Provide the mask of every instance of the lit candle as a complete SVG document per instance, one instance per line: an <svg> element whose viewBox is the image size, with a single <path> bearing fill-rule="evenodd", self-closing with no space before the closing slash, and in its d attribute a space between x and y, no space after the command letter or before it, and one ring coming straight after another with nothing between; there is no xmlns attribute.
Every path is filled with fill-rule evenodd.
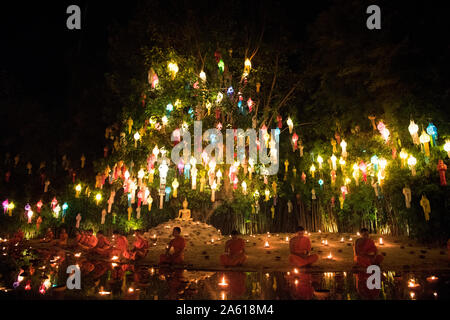
<svg viewBox="0 0 450 320"><path fill-rule="evenodd" d="M225 276L223 276L220 283L218 284L223 287L225 286L228 286L228 283L226 281Z"/></svg>
<svg viewBox="0 0 450 320"><path fill-rule="evenodd" d="M380 246L381 245L384 245L383 240L380 236L379 241Z"/></svg>
<svg viewBox="0 0 450 320"><path fill-rule="evenodd" d="M427 277L426 280L431 283L432 283L436 282L439 278L433 275L434 276Z"/></svg>
<svg viewBox="0 0 450 320"><path fill-rule="evenodd" d="M344 237L342 237L340 241L340 242L344 242Z"/></svg>
<svg viewBox="0 0 450 320"><path fill-rule="evenodd" d="M333 258L331 252L330 253L327 257L327 258L331 260Z"/></svg>
<svg viewBox="0 0 450 320"><path fill-rule="evenodd" d="M269 248L269 242L267 241L265 241L264 247L267 248Z"/></svg>

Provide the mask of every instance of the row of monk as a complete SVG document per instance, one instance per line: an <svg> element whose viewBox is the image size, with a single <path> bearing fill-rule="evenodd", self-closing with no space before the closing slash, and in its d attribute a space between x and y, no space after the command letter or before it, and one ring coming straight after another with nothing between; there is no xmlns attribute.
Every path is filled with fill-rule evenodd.
<svg viewBox="0 0 450 320"><path fill-rule="evenodd" d="M77 231L73 248L94 253L109 259L137 260L147 257L149 246L148 240L143 237L141 229L134 232L134 241L130 249L127 237L123 235L118 231L114 231L111 241L100 230L95 236L92 229L85 231ZM301 267L308 266L314 263L318 260L318 254L311 254L311 241L306 235L303 227L299 225L295 236L290 239L289 247L290 249L289 262L292 266ZM356 240L354 248L354 260L357 265L363 267L367 267L370 265L380 265L383 260L383 256L378 254L376 245L373 240L369 238L369 232L365 227L360 230L361 238ZM245 250L245 242L236 230L231 233L231 239L226 242L225 247L225 253L220 256L220 262L224 267L240 266L244 264L247 258ZM160 255L159 264L180 265L184 263L184 253L186 245L186 241L181 235L181 228L175 227L172 232L173 238L169 243L164 254ZM68 235L65 229L61 229L59 238L55 239L54 234L49 227L45 236L40 242L43 243L49 243L62 248L67 247ZM10 240L10 245L15 245L23 240L23 232L19 231Z"/></svg>

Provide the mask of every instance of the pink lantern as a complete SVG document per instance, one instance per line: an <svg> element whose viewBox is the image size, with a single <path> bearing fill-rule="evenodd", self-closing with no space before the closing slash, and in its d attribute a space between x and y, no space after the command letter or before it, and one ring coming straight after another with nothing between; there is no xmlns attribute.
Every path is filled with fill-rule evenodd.
<svg viewBox="0 0 450 320"><path fill-rule="evenodd" d="M341 191L343 199L345 200L345 197L347 193L348 195L348 190L346 186L341 186Z"/></svg>
<svg viewBox="0 0 450 320"><path fill-rule="evenodd" d="M277 116L278 128L280 128L281 130L282 126L282 119L281 115L279 115Z"/></svg>
<svg viewBox="0 0 450 320"><path fill-rule="evenodd" d="M293 149L294 151L297 150L297 146L298 136L294 131L293 137L292 135Z"/></svg>
<svg viewBox="0 0 450 320"><path fill-rule="evenodd" d="M367 182L367 167L365 163L363 162L365 161L361 161L359 165L359 168L363 174L363 178L364 182Z"/></svg>

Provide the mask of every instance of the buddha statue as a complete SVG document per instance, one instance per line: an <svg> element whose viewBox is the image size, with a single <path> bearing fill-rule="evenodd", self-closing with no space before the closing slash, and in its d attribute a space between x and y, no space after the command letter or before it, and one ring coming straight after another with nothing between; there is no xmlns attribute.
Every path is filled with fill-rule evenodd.
<svg viewBox="0 0 450 320"><path fill-rule="evenodd" d="M187 208L188 206L188 202L185 197L182 205L184 209L180 209L178 215L177 220L185 221L189 221L192 220L191 214L191 210Z"/></svg>

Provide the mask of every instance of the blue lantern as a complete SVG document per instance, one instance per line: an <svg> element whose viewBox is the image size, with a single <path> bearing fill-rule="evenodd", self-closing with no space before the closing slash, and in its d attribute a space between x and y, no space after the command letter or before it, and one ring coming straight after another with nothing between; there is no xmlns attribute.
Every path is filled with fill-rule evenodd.
<svg viewBox="0 0 450 320"><path fill-rule="evenodd" d="M128 193L127 198L128 196L128 207L131 207L131 201L132 197L131 193Z"/></svg>
<svg viewBox="0 0 450 320"><path fill-rule="evenodd" d="M378 159L377 155L375 155L371 157L371 163L373 164L374 168L374 169L377 173L378 169Z"/></svg>
<svg viewBox="0 0 450 320"><path fill-rule="evenodd" d="M432 137L432 146L434 146L436 145L436 141L438 137L437 128L431 123L430 122L426 130L428 134Z"/></svg>
<svg viewBox="0 0 450 320"><path fill-rule="evenodd" d="M169 201L169 197L171 192L171 187L167 186L165 189L165 201L167 202Z"/></svg>
<svg viewBox="0 0 450 320"><path fill-rule="evenodd" d="M231 86L230 86L227 91L227 93L229 96L233 95L234 91L233 87Z"/></svg>

